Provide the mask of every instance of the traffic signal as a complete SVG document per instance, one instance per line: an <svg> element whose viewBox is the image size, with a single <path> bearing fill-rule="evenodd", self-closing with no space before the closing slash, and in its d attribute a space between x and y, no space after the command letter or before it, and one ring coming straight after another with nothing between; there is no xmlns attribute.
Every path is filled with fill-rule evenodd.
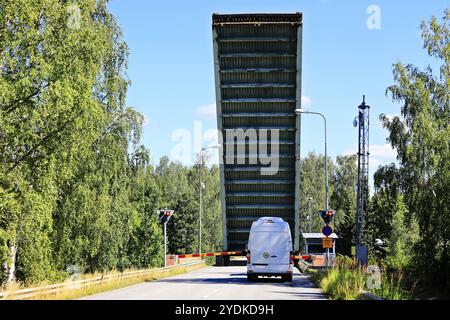
<svg viewBox="0 0 450 320"><path fill-rule="evenodd" d="M172 210L159 210L159 219L162 224L164 224L168 222L173 214L174 211Z"/></svg>
<svg viewBox="0 0 450 320"><path fill-rule="evenodd" d="M335 211L333 210L322 210L318 213L320 213L320 215L324 221L327 226L331 221L335 213Z"/></svg>

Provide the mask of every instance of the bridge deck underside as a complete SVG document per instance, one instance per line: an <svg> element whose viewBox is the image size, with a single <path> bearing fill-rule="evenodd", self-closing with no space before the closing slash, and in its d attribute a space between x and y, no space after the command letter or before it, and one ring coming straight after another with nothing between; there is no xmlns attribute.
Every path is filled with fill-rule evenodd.
<svg viewBox="0 0 450 320"><path fill-rule="evenodd" d="M252 222L263 216L274 216L281 217L290 224L293 237L294 233L295 201L296 122L295 111L297 104L297 61L298 24L290 23L272 23L254 24L246 22L215 24L218 50L216 59L219 63L221 100L218 115L218 121L221 125L224 140L222 169L224 179L227 240L229 250L243 250L247 242ZM236 130L242 130L247 134L236 139ZM276 153L280 154L278 160L270 159ZM263 173L261 168L272 168Z"/></svg>

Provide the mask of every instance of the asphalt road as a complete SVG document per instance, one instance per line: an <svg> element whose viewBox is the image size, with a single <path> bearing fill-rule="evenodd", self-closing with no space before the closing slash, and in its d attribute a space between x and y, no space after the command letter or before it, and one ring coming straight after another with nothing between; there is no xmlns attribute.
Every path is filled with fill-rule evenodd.
<svg viewBox="0 0 450 320"><path fill-rule="evenodd" d="M191 272L155 281L147 282L83 298L87 300L312 300L319 300L326 299L321 290L314 287L307 278L295 269L295 271L292 283L284 283L275 278L271 279L261 279L257 282L248 282L246 276L246 270L245 266L232 266L228 267L207 267L195 270Z"/></svg>

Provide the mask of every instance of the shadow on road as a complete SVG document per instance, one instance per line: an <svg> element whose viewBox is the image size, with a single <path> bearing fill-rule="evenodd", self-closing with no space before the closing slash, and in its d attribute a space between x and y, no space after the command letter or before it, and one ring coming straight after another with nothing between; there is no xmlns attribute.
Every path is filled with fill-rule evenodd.
<svg viewBox="0 0 450 320"><path fill-rule="evenodd" d="M274 285L284 287L287 285L291 285L291 283L282 281L280 278L260 278L256 281L252 282L248 282L247 278L245 273L237 273L233 274L229 274L225 277L199 278L169 278L157 280L157 282L172 283L181 283L204 284L214 284L249 285L264 285L268 283L276 284ZM296 277L294 274L294 279Z"/></svg>
<svg viewBox="0 0 450 320"><path fill-rule="evenodd" d="M325 299L324 295L322 293L304 292L300 292L282 291L271 291L269 292L274 293L286 295L290 295L298 297L299 299L306 300L310 299L311 300L320 300Z"/></svg>

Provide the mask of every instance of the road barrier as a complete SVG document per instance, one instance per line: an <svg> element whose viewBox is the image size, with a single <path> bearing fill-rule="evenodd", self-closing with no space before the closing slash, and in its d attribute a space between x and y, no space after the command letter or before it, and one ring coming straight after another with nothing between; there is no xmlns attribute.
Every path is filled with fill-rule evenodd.
<svg viewBox="0 0 450 320"><path fill-rule="evenodd" d="M294 260L307 260L311 259L311 256L307 255L301 255L303 256L295 255L293 257Z"/></svg>
<svg viewBox="0 0 450 320"><path fill-rule="evenodd" d="M186 258L201 258L205 257L224 256L245 256L247 252L243 251L232 251L230 252L216 252L210 253L190 254L180 254L175 256L179 258L179 259ZM307 260L311 259L311 256L307 255L301 255L303 256L298 255L294 255L293 258L295 260Z"/></svg>
<svg viewBox="0 0 450 320"><path fill-rule="evenodd" d="M231 252L223 252L209 253L189 254L181 254L176 256L180 259L185 258L193 258L200 257L200 258L204 257L223 256L242 256L243 254L243 252L238 251L235 251Z"/></svg>
<svg viewBox="0 0 450 320"><path fill-rule="evenodd" d="M205 261L196 261L165 268L150 269L131 271L115 274L103 275L93 278L81 280L69 281L62 283L18 290L12 291L0 292L0 301L9 298L18 300L31 299L40 296L58 293L65 290L78 290L90 286L103 284L115 280L120 280L162 272L201 264Z"/></svg>

